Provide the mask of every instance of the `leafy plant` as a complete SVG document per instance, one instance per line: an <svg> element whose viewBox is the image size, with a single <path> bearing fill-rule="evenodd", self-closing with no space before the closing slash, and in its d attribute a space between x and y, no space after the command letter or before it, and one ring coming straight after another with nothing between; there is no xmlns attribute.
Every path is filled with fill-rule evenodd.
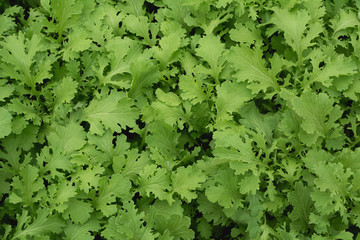
<svg viewBox="0 0 360 240"><path fill-rule="evenodd" d="M246 1L224 0L120 0L42 0L28 3L8 2L0 3L0 157L0 234L3 239L110 239L172 240L181 239L359 239L360 226L359 101L360 86L359 1L347 0L254 0Z"/></svg>

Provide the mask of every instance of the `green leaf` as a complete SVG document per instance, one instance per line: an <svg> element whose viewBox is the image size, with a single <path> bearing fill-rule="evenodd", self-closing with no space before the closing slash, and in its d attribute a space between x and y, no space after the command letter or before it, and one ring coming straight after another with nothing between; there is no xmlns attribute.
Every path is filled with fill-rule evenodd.
<svg viewBox="0 0 360 240"><path fill-rule="evenodd" d="M141 95L148 94L151 86L156 83L159 82L160 78L160 74L157 68L147 59L137 59L130 65L130 69L132 76L132 80L130 89L128 93L128 96L135 99L140 97Z"/></svg>
<svg viewBox="0 0 360 240"><path fill-rule="evenodd" d="M308 86L314 82L318 82L325 86L325 87L329 87L334 84L333 79L340 76L350 76L356 73L357 67L355 63L351 58L347 58L342 55L336 55L332 58L325 60L326 64L322 67L319 66L321 61L323 61L326 56L318 51L313 51L311 56L313 71L308 79L303 82L303 86ZM341 85L345 85L345 81L343 80Z"/></svg>
<svg viewBox="0 0 360 240"><path fill-rule="evenodd" d="M262 51L256 46L253 51L248 47L244 46L242 47L232 47L229 54L228 59L232 64L237 72L235 76L237 81L242 82L248 80L249 84L247 87L251 90L254 95L262 91L266 92L269 88L273 93L273 91L277 92L281 91L277 81L276 75L272 72L265 68L265 63L262 57Z"/></svg>
<svg viewBox="0 0 360 240"><path fill-rule="evenodd" d="M11 96L14 90L14 87L10 85L8 85L5 83L7 82L0 79L0 102L2 102L7 98Z"/></svg>
<svg viewBox="0 0 360 240"><path fill-rule="evenodd" d="M11 240L22 239L27 239L26 236L34 236L45 235L51 233L59 233L65 225L61 219L53 216L49 216L49 212L48 209L39 209L37 212L37 216L32 223L27 222L29 218L27 210L23 210L22 215L17 215L18 220L19 218L19 223L13 236Z"/></svg>
<svg viewBox="0 0 360 240"><path fill-rule="evenodd" d="M251 26L251 28L246 27L244 24L237 23L235 26L237 28L234 28L229 31L230 37L232 40L238 42L243 43L247 43L251 44L255 42L261 42L262 40L259 30L255 29L255 26Z"/></svg>
<svg viewBox="0 0 360 240"><path fill-rule="evenodd" d="M137 240L155 240L158 235L157 233L153 233L151 226L147 225L144 219L145 215L143 211L139 213L135 206L132 202L125 201L123 207L116 216L113 216L110 218L105 226L105 230L102 232L102 236L110 240L122 239Z"/></svg>
<svg viewBox="0 0 360 240"><path fill-rule="evenodd" d="M49 192L53 199L51 200L51 204L52 208L57 210L60 213L64 212L67 208L68 207L67 203L69 199L75 196L76 196L76 187L70 185L65 182L62 183L56 186L54 185L50 185L48 189Z"/></svg>
<svg viewBox="0 0 360 240"><path fill-rule="evenodd" d="M143 171L139 173L139 188L138 188L141 194L145 194L149 197L150 197L150 193L153 193L158 199L163 200L170 200L171 196L167 191L167 190L171 190L170 183L171 183L170 178L166 170L162 168L158 168L155 164L152 164L145 167Z"/></svg>
<svg viewBox="0 0 360 240"><path fill-rule="evenodd" d="M309 187L305 187L302 182L298 182L295 184L295 188L293 192L288 193L288 197L289 201L293 207L294 207L292 211L289 215L292 221L290 225L293 230L299 231L306 232L309 227L309 218L310 214L313 210L313 202L310 196L310 191L311 191Z"/></svg>
<svg viewBox="0 0 360 240"><path fill-rule="evenodd" d="M75 30L77 31L74 31L68 35L68 41L63 45L65 45L63 51L63 60L68 61L78 57L78 53L77 55L76 53L89 49L92 42L89 38L88 34L83 30L79 29Z"/></svg>
<svg viewBox="0 0 360 240"><path fill-rule="evenodd" d="M181 96L184 100L188 100L193 104L201 103L202 102L208 100L208 97L205 92L206 87L203 87L203 81L200 79L195 78L190 75L181 75L179 79L179 87L182 91Z"/></svg>
<svg viewBox="0 0 360 240"><path fill-rule="evenodd" d="M212 75L216 81L217 82L218 82L220 73L222 71L225 60L224 56L223 54L225 50L225 46L221 43L219 38L218 37L213 35L208 35L210 36L205 36L200 39L199 42L199 46L196 50L197 55L203 58L209 65L212 72Z"/></svg>
<svg viewBox="0 0 360 240"><path fill-rule="evenodd" d="M216 225L225 225L228 221L228 219L223 210L223 207L216 203L213 203L210 201L208 199L204 194L200 194L199 199L198 197L197 201L199 205L198 209L202 214L205 219L209 222L213 222Z"/></svg>
<svg viewBox="0 0 360 240"><path fill-rule="evenodd" d="M279 119L277 115L266 114L266 115L260 113L258 108L253 103L249 103L241 109L241 116L244 118L240 120L241 124L245 125L251 129L263 135L268 143L271 145L273 142L273 133L276 128L278 124Z"/></svg>
<svg viewBox="0 0 360 240"><path fill-rule="evenodd" d="M322 161L314 167L313 171L317 174L318 178L314 181L317 187L322 191L330 190L332 196L340 196L345 198L348 194L349 183L348 179L350 178L352 174L350 170L344 171L342 163L328 163L326 164Z"/></svg>
<svg viewBox="0 0 360 240"><path fill-rule="evenodd" d="M234 128L232 129L226 129L218 130L214 132L214 137L216 145L214 152L214 159L216 164L221 164L229 162L231 169L234 169L237 175L241 175L250 170L257 173L259 161L253 150L252 144L247 135L245 135L244 131Z"/></svg>
<svg viewBox="0 0 360 240"><path fill-rule="evenodd" d="M164 103L156 101L151 104L151 106L153 110L154 117L158 119L158 120L162 120L163 122L172 126L176 124L178 125L181 130L185 120L185 123L188 119L188 114L186 114L181 106L172 107Z"/></svg>
<svg viewBox="0 0 360 240"><path fill-rule="evenodd" d="M77 88L78 86L77 82L73 81L70 77L66 77L62 79L61 83L54 87L55 105L55 107L59 107L61 104L66 103L70 103L70 102L74 97L77 92Z"/></svg>
<svg viewBox="0 0 360 240"><path fill-rule="evenodd" d="M81 148L85 145L86 141L85 142L86 135L83 128L79 125L73 122L72 122L64 126L60 126L60 125L55 127L55 132L50 132L47 137L50 146L54 148L61 149L64 153L68 153L73 152Z"/></svg>
<svg viewBox="0 0 360 240"><path fill-rule="evenodd" d="M6 62L14 66L19 70L24 72L29 71L31 66L35 60L35 56L37 52L45 51L44 45L40 43L43 41L39 35L35 35L28 41L26 41L24 34L20 33L18 36L14 35L8 36L1 44L2 48L0 54L2 57L4 62Z"/></svg>
<svg viewBox="0 0 360 240"><path fill-rule="evenodd" d="M85 119L90 123L90 133L95 134L101 135L105 133L104 129L110 129L115 132L121 132L121 129L125 129L126 126L133 127L136 125L135 121L138 117L139 113L137 109L133 107L133 101L119 93L114 91L109 94L111 95L104 96L100 99L95 99L91 101L89 105L85 110L86 115Z"/></svg>
<svg viewBox="0 0 360 240"><path fill-rule="evenodd" d="M173 214L175 215L171 215L170 219L160 218L158 219L159 223L158 222L159 230L162 232L169 232L169 236L170 235L174 237L174 239L182 239L187 240L194 239L195 235L195 233L190 229L190 225L191 221L189 217L185 217L178 215Z"/></svg>
<svg viewBox="0 0 360 240"><path fill-rule="evenodd" d="M333 36L337 38L340 34L341 36L342 31L348 28L355 28L359 25L359 21L357 17L355 12L351 11L348 11L344 9L340 9L340 10L337 16L334 18L330 20L333 31Z"/></svg>
<svg viewBox="0 0 360 240"><path fill-rule="evenodd" d="M9 175L10 174L3 170L5 169L0 169L0 194L1 198L4 194L9 194L10 190L10 186L11 186L9 182L6 181L7 178L9 178Z"/></svg>
<svg viewBox="0 0 360 240"><path fill-rule="evenodd" d="M286 110L285 110L278 125L279 129L287 136L289 137L298 135L301 129L300 122L301 124L301 118L293 111L289 109L288 109Z"/></svg>
<svg viewBox="0 0 360 240"><path fill-rule="evenodd" d="M38 106L38 104L33 102L22 102L17 98L13 98L10 104L8 104L8 110L12 111L20 115L24 114L23 115L26 120L32 120L32 121L35 125L39 125L41 121L41 120L36 109Z"/></svg>
<svg viewBox="0 0 360 240"><path fill-rule="evenodd" d="M323 93L317 94L310 92L304 92L301 96L293 100L293 107L295 111L303 120L301 125L304 130L309 134L318 134L321 136L325 136L332 129L339 125L334 122L341 117L342 112L339 106L333 106L334 102L327 94Z"/></svg>
<svg viewBox="0 0 360 240"><path fill-rule="evenodd" d="M146 137L146 141L152 152L152 149L156 148L160 150L163 155L168 157L169 158L180 157L180 151L177 147L177 145L179 141L180 134L176 132L174 132L172 127L169 125L160 121L156 121L149 125L149 131L152 133Z"/></svg>
<svg viewBox="0 0 360 240"><path fill-rule="evenodd" d="M50 6L49 4L49 0L41 0L41 4L50 14L56 22L56 23L52 22L54 23L54 27L56 30L61 40L64 32L69 28L75 26L77 18L82 11L83 6L82 2L77 2L74 0L61 0L51 1ZM51 11L49 8L51 5Z"/></svg>
<svg viewBox="0 0 360 240"><path fill-rule="evenodd" d="M239 183L240 189L240 193L244 194L255 195L257 190L259 190L259 185L260 181L259 176L257 176L253 174L248 174L241 179Z"/></svg>
<svg viewBox="0 0 360 240"><path fill-rule="evenodd" d="M129 15L124 19L124 23L127 29L138 36L143 38L144 43L150 46L153 46L156 42L155 36L150 37L150 36L149 32L153 29L152 33L155 33L153 26L155 26L153 24L148 22L148 18L144 16L141 16ZM133 1L135 0L130 0Z"/></svg>
<svg viewBox="0 0 360 240"><path fill-rule="evenodd" d="M131 198L130 192L131 186L131 182L119 174L113 174L110 180L103 178L99 185L100 189L99 193L99 197L94 200L94 205L96 209L100 210L105 216L109 216L113 214L117 211L117 207L113 204L116 200L117 197L123 200L127 200L127 199Z"/></svg>
<svg viewBox="0 0 360 240"><path fill-rule="evenodd" d="M69 219L70 218L74 223L79 224L83 224L88 225L84 223L90 219L91 215L90 214L94 211L91 204L75 198L70 198L67 203L67 208L63 214L63 215L65 219ZM91 219L90 222L92 221Z"/></svg>
<svg viewBox="0 0 360 240"><path fill-rule="evenodd" d="M97 135L92 135L89 131L87 135L88 143L92 145L88 146L85 146L83 149L85 153L91 155L95 159L102 162L107 164L113 161L113 158L119 155L124 153L129 148L129 144L126 140L126 135L121 135L114 137L113 133L109 128L105 133L105 134L101 136Z"/></svg>
<svg viewBox="0 0 360 240"><path fill-rule="evenodd" d="M99 186L100 174L102 174L103 173L105 169L98 165L96 166L90 166L85 169L84 171L81 166L80 170L79 167L77 172L73 173L73 177L78 180L79 188L85 192L85 193L89 193L90 189L95 188L96 190Z"/></svg>
<svg viewBox="0 0 360 240"><path fill-rule="evenodd" d="M44 186L42 179L39 179L38 168L28 164L25 168L21 169L21 179L19 176L15 176L12 180L12 185L14 189L9 197L10 202L15 204L19 202L23 202L27 206L33 208L34 203L40 200L41 194L38 193Z"/></svg>
<svg viewBox="0 0 360 240"><path fill-rule="evenodd" d="M0 22L2 22L1 26L0 27L0 36L3 36L4 33L9 30L16 26L14 22L14 19L12 17L8 16L4 15L6 14L1 14L3 15L0 15Z"/></svg>
<svg viewBox="0 0 360 240"><path fill-rule="evenodd" d="M206 179L205 175L200 171L197 170L192 166L185 167L187 168L181 167L177 168L176 170L171 176L173 191L177 193L184 199L188 202L189 202L193 199L197 199L197 195L194 191L201 186L201 182L202 184Z"/></svg>
<svg viewBox="0 0 360 240"><path fill-rule="evenodd" d="M2 107L0 107L0 138L3 138L7 136L11 133L12 121L12 117L8 110Z"/></svg>
<svg viewBox="0 0 360 240"><path fill-rule="evenodd" d="M41 83L46 79L54 76L50 72L53 64L56 60L55 54L45 55L40 53L48 50L48 46L39 34L35 34L29 39L25 38L24 34L20 32L18 35L13 35L9 36L0 44L4 49L0 49L0 57L3 61L0 65L0 69L2 69L4 75L21 82L21 85L26 85L31 88L31 94L34 94L36 84Z"/></svg>
<svg viewBox="0 0 360 240"><path fill-rule="evenodd" d="M125 4L126 3L123 7L125 11L136 16L141 16L145 14L145 8L143 6L144 4L144 0L125 0Z"/></svg>
<svg viewBox="0 0 360 240"><path fill-rule="evenodd" d="M198 223L197 231L200 233L200 236L206 239L209 239L211 237L212 233L212 228L211 224L207 222L207 221L203 219L205 218L201 218Z"/></svg>
<svg viewBox="0 0 360 240"><path fill-rule="evenodd" d="M129 83L125 80L125 81L118 76L120 76L125 73L130 73L130 66L133 61L140 57L141 50L140 45L135 42L131 42L128 38L123 39L123 38L118 37L114 38L107 42L106 49L108 53L106 58L99 57L98 61L99 67L98 69L93 68L97 73L100 83L100 85L109 83L121 88L125 86L128 87ZM109 60L110 62L110 70L106 71L105 69L108 65Z"/></svg>
<svg viewBox="0 0 360 240"><path fill-rule="evenodd" d="M177 95L171 92L167 93L166 93L160 89L157 89L155 92L156 95L159 100L164 103L168 105L173 107L178 106L181 104L181 101Z"/></svg>
<svg viewBox="0 0 360 240"><path fill-rule="evenodd" d="M247 84L234 82L226 81L216 88L217 92L217 97L215 101L216 106L217 110L217 117L219 120L226 119L231 119L231 113L239 111L242 106L253 97L249 89L247 89Z"/></svg>
<svg viewBox="0 0 360 240"><path fill-rule="evenodd" d="M41 151L41 152L38 157L37 160L40 165L46 165L43 169L45 172L48 171L51 173L51 177L55 178L58 177L62 177L63 173L63 171L69 171L73 170L73 167L70 161L70 157L66 155L64 155L62 149L52 149L46 146Z"/></svg>
<svg viewBox="0 0 360 240"><path fill-rule="evenodd" d="M150 164L150 159L147 153L145 152L139 154L137 150L135 149L131 149L124 154L122 155L118 155L113 158L113 168L115 172L116 173L120 173L125 177L131 179L129 180L133 180L137 179L138 173L142 171L145 167L146 166Z"/></svg>
<svg viewBox="0 0 360 240"><path fill-rule="evenodd" d="M168 66L174 62L179 59L178 49L180 48L181 44L181 37L179 37L178 33L173 32L168 35L163 37L159 40L159 46L161 47L154 46L153 51L154 49L154 57L159 61L161 69L163 69Z"/></svg>
<svg viewBox="0 0 360 240"><path fill-rule="evenodd" d="M311 23L311 18L308 13L304 10L299 10L290 12L286 9L282 9L274 8L274 14L270 20L270 23L273 23L280 29L284 32L284 36L287 44L289 44L297 54L298 58L299 67L302 63L303 59L303 51L305 50L315 43L310 42L322 32L322 28L320 22ZM310 25L307 32L307 25ZM306 31L307 33L304 37Z"/></svg>
<svg viewBox="0 0 360 240"><path fill-rule="evenodd" d="M93 219L88 222L82 225L74 224L70 224L68 223L64 229L64 232L66 236L65 240L93 240L94 237L91 234L91 232L95 232L99 230L100 229L100 225L98 221L95 219Z"/></svg>
<svg viewBox="0 0 360 240"><path fill-rule="evenodd" d="M238 182L238 178L234 174L232 170L229 169L225 170L221 170L214 176L214 180L217 184L212 185L205 189L205 194L212 203L218 203L222 206L226 208L237 206L242 206L242 199L241 195L239 191Z"/></svg>

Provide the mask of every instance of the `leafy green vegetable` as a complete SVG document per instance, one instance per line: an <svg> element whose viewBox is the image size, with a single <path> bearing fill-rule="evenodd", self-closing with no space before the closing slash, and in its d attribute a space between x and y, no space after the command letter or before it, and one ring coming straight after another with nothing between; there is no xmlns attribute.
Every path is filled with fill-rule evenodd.
<svg viewBox="0 0 360 240"><path fill-rule="evenodd" d="M360 137L360 85L359 0L252 0L246 1L224 0L35 0L0 1L0 238L5 240L32 239L127 239L157 240L218 239L299 239L360 239L360 159L359 155Z"/></svg>

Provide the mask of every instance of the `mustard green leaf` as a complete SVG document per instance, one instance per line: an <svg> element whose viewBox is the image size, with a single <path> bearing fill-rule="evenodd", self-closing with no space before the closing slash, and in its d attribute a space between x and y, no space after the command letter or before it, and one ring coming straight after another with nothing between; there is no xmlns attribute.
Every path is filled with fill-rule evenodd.
<svg viewBox="0 0 360 240"><path fill-rule="evenodd" d="M270 23L275 24L278 28L284 32L284 36L287 44L289 44L297 54L298 58L298 64L302 65L303 57L303 51L313 45L312 40L316 37L322 32L322 26L318 23L310 23L311 18L307 12L303 10L294 11L290 12L285 9L281 9L275 8L273 17L270 19ZM308 32L307 30L307 26L310 25ZM304 36L306 31L307 33L306 37Z"/></svg>
<svg viewBox="0 0 360 240"><path fill-rule="evenodd" d="M256 28L255 30L255 26L251 26L251 28L249 28L243 24L241 24L237 23L235 27L229 31L230 37L232 40L238 42L243 43L247 43L251 44L255 42L261 42L262 40L260 33Z"/></svg>
<svg viewBox="0 0 360 240"><path fill-rule="evenodd" d="M66 77L62 79L61 83L57 85L54 89L54 95L56 99L55 102L55 106L57 107L65 102L65 103L69 103L74 97L77 91L78 84L69 77Z"/></svg>
<svg viewBox="0 0 360 240"><path fill-rule="evenodd" d="M222 71L225 60L224 55L225 48L223 44L221 43L219 38L213 35L208 35L210 36L205 36L200 39L199 42L199 46L196 50L197 55L204 59L209 65L212 72L212 75L216 81L218 81L221 70ZM208 50L211 49L211 51Z"/></svg>
<svg viewBox="0 0 360 240"><path fill-rule="evenodd" d="M14 90L14 87L10 85L6 85L6 82L1 80L0 81L0 102L2 102L7 98L11 96Z"/></svg>
<svg viewBox="0 0 360 240"><path fill-rule="evenodd" d="M168 105L169 106L175 107L180 105L181 104L181 100L179 98L176 94L171 92L167 93L166 93L160 89L157 89L155 92L156 95L159 100L164 103Z"/></svg>
<svg viewBox="0 0 360 240"><path fill-rule="evenodd" d="M240 191L240 193L245 194L252 194L254 195L259 188L259 183L260 181L259 176L253 175L247 175L242 178L239 183Z"/></svg>
<svg viewBox="0 0 360 240"><path fill-rule="evenodd" d="M17 98L13 98L10 104L8 104L8 110L12 111L20 115L23 114L24 118L27 120L31 120L36 124L38 125L40 122L40 118L37 111L36 112L36 107L38 107L38 105L37 103L27 102L22 102Z"/></svg>
<svg viewBox="0 0 360 240"><path fill-rule="evenodd" d="M195 78L190 75L181 75L179 79L179 87L182 91L181 96L184 100L188 100L193 104L201 103L202 102L208 100L208 96L206 94L206 89L203 85L203 81L200 79Z"/></svg>
<svg viewBox="0 0 360 240"><path fill-rule="evenodd" d="M180 134L176 132L174 132L171 126L167 124L160 121L156 121L151 124L150 124L148 128L152 135L148 134L145 140L148 145L149 145L150 149L158 148L164 155L170 157L168 158L179 157L180 155L180 150L176 147L179 142Z"/></svg>
<svg viewBox="0 0 360 240"><path fill-rule="evenodd" d="M77 18L78 18L82 11L83 6L82 2L77 2L74 0L67 1L65 0L58 0L54 1L44 0L41 3L49 12L52 17L56 20L55 26L54 26L61 40L63 34L67 29L72 27L75 26ZM49 7L51 7L51 11L50 9Z"/></svg>
<svg viewBox="0 0 360 240"><path fill-rule="evenodd" d="M333 30L333 35L336 37L340 36L343 29L344 30L348 28L355 28L359 25L359 21L357 17L355 12L346 10L344 9L340 9L340 10L335 18L331 19L331 26Z"/></svg>
<svg viewBox="0 0 360 240"><path fill-rule="evenodd" d="M66 153L68 153L72 152L81 148L85 145L86 141L85 142L86 135L82 127L79 125L73 122L72 122L65 126L56 126L55 131L48 134L47 138L49 142L49 145L55 148L55 147L61 149Z"/></svg>
<svg viewBox="0 0 360 240"><path fill-rule="evenodd" d="M214 222L214 224L219 225L224 225L228 221L227 217L224 212L222 206L216 203L212 203L204 194L200 194L200 195L197 202L199 203L199 207L198 208L201 213L202 213L204 218L209 222Z"/></svg>
<svg viewBox="0 0 360 240"><path fill-rule="evenodd" d="M355 63L350 58L346 58L341 55L336 55L331 58L327 58L325 66L320 67L321 60L323 62L326 57L320 50L316 51L314 50L309 57L311 58L312 62L313 70L309 77L301 84L305 87L315 82L319 82L326 87L329 87L334 84L334 78L342 76L342 77L351 76L356 72L357 67ZM341 85L347 85L350 83L345 83L347 82L343 80ZM336 85L339 87L339 84Z"/></svg>
<svg viewBox="0 0 360 240"><path fill-rule="evenodd" d="M91 215L91 214L94 210L91 204L87 202L80 200L76 198L70 198L67 203L67 208L64 212L63 215L65 219L71 219L74 223L79 224L86 226L87 224L86 222L90 219ZM65 232L66 234L66 229Z"/></svg>
<svg viewBox="0 0 360 240"><path fill-rule="evenodd" d="M170 193L168 193L168 190L171 190L170 182L171 183L170 177L165 169L161 168L159 168L154 164L152 164L145 167L143 171L139 173L139 189L140 193L147 194L145 195L150 196L150 193L153 193L158 199L163 200L167 200L171 198Z"/></svg>
<svg viewBox="0 0 360 240"><path fill-rule="evenodd" d="M91 231L94 232L99 230L100 229L100 225L98 221L95 219L93 219L81 225L75 224L70 224L68 223L64 229L64 232L66 236L65 240L92 240L94 236L91 236Z"/></svg>
<svg viewBox="0 0 360 240"><path fill-rule="evenodd" d="M255 154L252 149L252 144L248 137L241 131L234 129L225 129L214 132L214 138L216 142L216 147L214 150L214 159L216 164L220 164L229 162L231 169L234 169L236 174L239 175L243 174L249 170L252 170L253 172L257 172L259 162L258 158Z"/></svg>
<svg viewBox="0 0 360 240"><path fill-rule="evenodd" d="M172 184L173 192L177 193L184 199L189 202L193 199L197 198L197 194L194 192L196 189L201 187L201 185L206 179L205 175L201 172L194 169L194 167L189 166L185 168L181 167L177 168L174 174L171 175Z"/></svg>
<svg viewBox="0 0 360 240"><path fill-rule="evenodd" d="M89 49L90 46L92 42L89 38L88 34L83 30L79 29L79 30L73 32L68 35L68 40L63 51L63 54L64 60L68 61L73 59L77 57L79 55L75 54L83 51Z"/></svg>
<svg viewBox="0 0 360 240"><path fill-rule="evenodd" d="M124 23L128 30L129 31L144 39L144 43L148 45L152 46L155 44L156 40L153 35L152 38L149 33L149 29L151 29L151 27L152 23L149 23L147 17L143 16L128 15L124 20ZM130 0L133 1L135 0Z"/></svg>
<svg viewBox="0 0 360 240"><path fill-rule="evenodd" d="M0 44L3 47L0 51L0 57L3 61L0 65L4 75L17 80L21 82L22 85L26 85L32 89L32 94L34 94L36 84L42 83L46 79L50 78L54 75L50 72L53 64L56 60L56 57L53 53L48 56L41 53L49 49L48 45L38 34L34 34L30 39L26 38L22 32L17 35L12 35L6 38L7 39Z"/></svg>
<svg viewBox="0 0 360 240"><path fill-rule="evenodd" d="M2 22L2 24L0 28L0 36L1 36L7 31L15 27L16 26L14 22L14 18L11 17L4 14L0 16L0 22Z"/></svg>
<svg viewBox="0 0 360 240"><path fill-rule="evenodd" d="M348 179L353 174L349 171L344 171L341 163L331 163L325 164L324 162L320 162L319 164L315 166L314 171L319 177L314 181L317 187L322 191L330 190L331 196L336 195L343 197L346 197L348 194L348 190L349 184Z"/></svg>
<svg viewBox="0 0 360 240"><path fill-rule="evenodd" d="M125 200L123 207L119 212L118 216L112 216L109 220L105 226L105 230L102 232L102 236L103 236L107 239L129 239L133 240L137 239L142 240L155 240L159 233L154 233L153 229L149 225L145 224L144 218L145 216L144 212L138 212L133 203Z"/></svg>
<svg viewBox="0 0 360 240"><path fill-rule="evenodd" d="M11 133L12 121L12 117L8 110L4 108L0 107L0 138L4 138L5 137Z"/></svg>
<svg viewBox="0 0 360 240"><path fill-rule="evenodd" d="M85 109L86 117L85 119L90 123L90 132L93 134L97 134L101 135L105 133L104 128L113 130L111 131L119 132L127 126L131 127L135 127L135 121L138 117L139 114L137 109L133 107L133 101L130 99L114 91L110 95L103 97L100 99L95 99L90 102L89 106Z"/></svg>
<svg viewBox="0 0 360 240"><path fill-rule="evenodd" d="M341 117L342 112L339 106L333 106L334 102L327 94L323 93L317 94L309 92L305 92L300 97L293 99L293 106L295 111L303 120L301 124L302 128L309 134L318 134L321 136L325 136L330 130L336 128L338 125L334 122Z"/></svg>
<svg viewBox="0 0 360 240"><path fill-rule="evenodd" d="M22 202L27 206L33 208L35 202L39 201L41 197L40 189L43 189L44 185L43 181L39 177L39 169L32 165L28 165L21 170L21 179L19 176L15 176L12 180L12 185L14 189L9 197L11 202L15 203Z"/></svg>
<svg viewBox="0 0 360 240"><path fill-rule="evenodd" d="M154 57L159 61L161 69L162 68L163 69L169 65L179 59L179 53L178 51L181 45L181 40L182 40L177 33L173 32L166 36L165 36L159 40L159 43L160 47L154 46Z"/></svg>
<svg viewBox="0 0 360 240"><path fill-rule="evenodd" d="M102 179L100 185L99 197L94 200L94 204L95 208L101 211L105 216L109 216L115 213L117 209L116 205L112 204L116 199L117 197L126 200L130 198L130 194L131 182L119 174L113 174L110 180Z"/></svg>
<svg viewBox="0 0 360 240"><path fill-rule="evenodd" d="M188 120L188 116L187 115L184 111L181 106L177 106L173 107L161 102L156 101L151 104L152 109L153 107L153 112L156 117L164 121L164 123L171 125L171 126L176 124L177 122L180 129L181 127L182 129L181 125L184 121ZM174 104L171 99L167 99L169 100L165 100L170 104Z"/></svg>
<svg viewBox="0 0 360 240"><path fill-rule="evenodd" d="M140 155L136 149L131 149L133 150L128 151L123 155L118 155L113 158L113 168L116 173L121 173L124 177L128 178L133 181L137 179L138 173L142 171L145 167L146 166L150 164L150 159L148 154L146 153L141 153Z"/></svg>
<svg viewBox="0 0 360 240"><path fill-rule="evenodd" d="M247 84L243 83L232 82L228 81L229 82L225 82L216 88L217 92L217 97L215 101L216 106L217 110L217 117L219 120L224 119L229 119L231 114L234 112L238 112L243 105L253 97L253 95L247 87Z"/></svg>
<svg viewBox="0 0 360 240"><path fill-rule="evenodd" d="M247 80L250 83L247 87L251 90L254 95L262 91L266 92L269 88L276 93L279 92L280 88L277 82L277 79L275 74L268 70L265 66L264 60L262 58L262 54L261 50L257 46L253 50L245 46L241 47L235 47L231 48L228 58L229 61L234 67L237 72L235 76L238 82L243 82Z"/></svg>
<svg viewBox="0 0 360 240"><path fill-rule="evenodd" d="M143 60L139 59L135 61L130 65L130 70L132 74L132 79L131 86L128 93L128 96L132 98L138 98L140 95L144 95L151 86L156 83L159 82L160 76L160 74L157 68L148 60Z"/></svg>
<svg viewBox="0 0 360 240"><path fill-rule="evenodd" d="M242 206L242 199L241 195L239 191L238 182L238 178L234 174L232 170L228 169L229 170L222 170L218 172L215 176L215 181L219 184L210 186L205 190L205 194L210 202L217 203L226 208L229 208L235 206Z"/></svg>
<svg viewBox="0 0 360 240"><path fill-rule="evenodd" d="M183 217L179 215L172 215L169 220L165 220L164 218L159 218L160 224L159 222L161 232L166 232L168 231L170 235L174 237L174 239L182 239L187 240L194 239L195 234L194 234L193 230L189 229L191 221L189 217Z"/></svg>
<svg viewBox="0 0 360 240"><path fill-rule="evenodd" d="M98 190L100 178L100 176L104 171L106 169L98 165L96 166L90 166L85 169L80 169L72 175L73 178L78 180L78 183L79 189L83 190L85 193L89 193L90 190L94 188Z"/></svg>
<svg viewBox="0 0 360 240"><path fill-rule="evenodd" d="M59 217L55 216L56 217L49 215L49 213L48 209L39 209L37 212L37 217L30 223L26 221L26 222L21 221L22 224L18 225L16 231L11 239L13 240L20 239L26 239L27 236L37 236L50 233L60 233L65 224L64 223ZM28 213L26 210L24 210L21 217L26 217Z"/></svg>
<svg viewBox="0 0 360 240"><path fill-rule="evenodd" d="M288 193L288 197L289 201L294 208L293 209L290 215L291 220L292 220L291 224L291 228L297 231L307 231L305 230L309 228L310 221L309 223L309 216L313 209L313 202L310 196L310 189L299 182L295 183L295 188L293 192Z"/></svg>
<svg viewBox="0 0 360 240"><path fill-rule="evenodd" d="M76 196L76 187L72 186L69 184L65 182L64 182L56 186L52 185L51 187L50 185L48 190L50 194L52 197L51 203L51 207L55 209L60 213L64 212L67 208L68 207L67 203L69 199L75 196Z"/></svg>
<svg viewBox="0 0 360 240"><path fill-rule="evenodd" d="M98 61L99 67L95 68L101 84L105 84L109 83L114 85L118 85L119 87L124 86L128 87L128 83L124 81L118 80L120 81L115 80L116 76L126 73L130 73L130 65L132 61L140 56L141 49L138 43L131 42L128 38L122 39L118 37L110 40L106 45L106 49L109 53L107 58L101 58L99 57ZM110 71L106 72L105 69L110 61Z"/></svg>

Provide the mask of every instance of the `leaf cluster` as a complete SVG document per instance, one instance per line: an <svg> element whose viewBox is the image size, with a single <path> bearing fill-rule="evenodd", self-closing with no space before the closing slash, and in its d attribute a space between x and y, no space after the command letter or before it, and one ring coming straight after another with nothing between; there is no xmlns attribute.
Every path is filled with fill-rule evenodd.
<svg viewBox="0 0 360 240"><path fill-rule="evenodd" d="M0 235L2 239L15 240L80 239L172 240L183 239L340 239L347 240L360 238L360 164L359 153L360 136L359 78L360 54L358 13L360 2L351 0L252 0L246 1L220 0L42 0L38 3L14 4L0 3Z"/></svg>

